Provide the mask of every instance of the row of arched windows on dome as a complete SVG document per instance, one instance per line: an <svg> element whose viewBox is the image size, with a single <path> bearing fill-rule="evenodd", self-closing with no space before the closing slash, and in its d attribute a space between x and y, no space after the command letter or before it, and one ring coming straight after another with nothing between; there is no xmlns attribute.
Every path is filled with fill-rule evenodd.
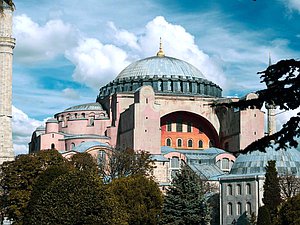
<svg viewBox="0 0 300 225"><path fill-rule="evenodd" d="M202 140L197 141L197 146L193 145L195 144L193 140L192 139L188 139L190 140L187 140L187 144L186 147L191 148L198 148L202 149L204 145ZM180 147L185 147L183 143L183 140L180 138L179 137L176 141L176 147L182 148ZM171 148L172 144L172 140L171 138L167 138L166 141L166 146L170 146ZM214 144L213 140L210 140L209 145L209 147L213 147L214 145Z"/></svg>
<svg viewBox="0 0 300 225"><path fill-rule="evenodd" d="M241 202L237 202L239 203L236 203L236 211L235 215L242 215L244 210L249 216L252 213L251 204L250 202L246 202L245 207L243 210L243 206ZM227 205L227 214L228 216L232 216L233 214L233 205L230 201Z"/></svg>
<svg viewBox="0 0 300 225"><path fill-rule="evenodd" d="M235 187L235 195L243 195L241 194L251 195L251 184L249 183L246 184L245 193L242 193L242 185L240 184L236 184ZM227 187L226 194L229 195L233 195L233 186L232 184L228 184Z"/></svg>
<svg viewBox="0 0 300 225"><path fill-rule="evenodd" d="M81 113L80 115L76 113L73 115L69 114L66 116L62 115L60 116L62 117L58 118L61 123L62 121L62 127L67 127L68 121L72 119L86 119L86 115L85 113ZM87 126L94 126L95 115L93 113L88 116L88 122ZM100 117L104 117L105 116L104 114L100 114Z"/></svg>

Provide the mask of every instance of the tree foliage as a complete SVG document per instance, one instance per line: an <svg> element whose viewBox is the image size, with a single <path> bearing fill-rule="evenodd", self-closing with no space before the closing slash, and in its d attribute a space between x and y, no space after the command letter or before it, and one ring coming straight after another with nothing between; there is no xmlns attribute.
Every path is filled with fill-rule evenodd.
<svg viewBox="0 0 300 225"><path fill-rule="evenodd" d="M264 71L258 73L263 75L261 75L262 82L266 84L267 88L257 91L258 98L249 100L241 100L237 102L218 104L214 104L217 106L237 107L241 109L252 107L261 108L264 103L278 108L282 110L296 110L300 105L300 62L293 59L288 60L283 60L269 67ZM300 112L298 112L297 116L291 117L289 121L284 124L281 130L271 135L262 138L252 143L240 152L244 153L256 150L265 151L266 148L274 144L270 141L274 140L277 145L277 149L286 149L290 147L297 147L298 143L297 138L300 137Z"/></svg>
<svg viewBox="0 0 300 225"><path fill-rule="evenodd" d="M300 196L299 194L291 198L287 199L287 201L282 204L282 206L279 211L278 216L278 220L276 224L281 225L296 225L300 224L300 216L299 218L300 212Z"/></svg>
<svg viewBox="0 0 300 225"><path fill-rule="evenodd" d="M133 225L140 225L144 224L153 225L159 224L158 223L159 216L161 211L163 198L158 186L153 180L141 175L132 176L120 178L114 180L109 184L109 188L118 200L124 210L128 216L128 224Z"/></svg>
<svg viewBox="0 0 300 225"><path fill-rule="evenodd" d="M84 171L75 171L59 176L55 181L50 184L37 201L34 207L34 210L29 213L29 220L28 224L33 225L55 224L66 225L96 225L101 224L105 225L112 224L127 224L123 218L125 214L121 210L117 202L106 189L100 178Z"/></svg>
<svg viewBox="0 0 300 225"><path fill-rule="evenodd" d="M271 218L269 210L266 206L261 206L263 207L259 207L258 212L257 225L272 225L271 220Z"/></svg>
<svg viewBox="0 0 300 225"><path fill-rule="evenodd" d="M1 178L0 183L2 190L2 194L1 199L3 212L8 218L13 220L15 224L22 224L23 219L25 210L29 201L32 189L35 182L39 175L49 167L55 165L60 165L65 163L65 159L55 150L45 150L34 154L26 155L20 155L16 157L15 161L8 162L4 162L1 166Z"/></svg>
<svg viewBox="0 0 300 225"><path fill-rule="evenodd" d="M87 172L85 173L90 173L95 175L98 174L98 166L96 160L88 153L77 153L71 157L70 162L77 170Z"/></svg>
<svg viewBox="0 0 300 225"><path fill-rule="evenodd" d="M0 0L0 17L2 15L4 8L4 3L6 3L11 9L12 10L16 9L15 8L15 4L14 6L13 0Z"/></svg>
<svg viewBox="0 0 300 225"><path fill-rule="evenodd" d="M285 200L294 196L298 193L300 193L300 178L295 176L295 175L288 173L284 174L279 176L279 183L281 191L281 195L284 200Z"/></svg>
<svg viewBox="0 0 300 225"><path fill-rule="evenodd" d="M107 154L107 158L100 166L100 173L104 177L108 178L111 180L118 178L125 177L133 175L139 175L148 176L152 175L154 164L153 160L151 160L151 156L148 152L142 151L135 151L132 149L128 148L124 150L114 149Z"/></svg>
<svg viewBox="0 0 300 225"><path fill-rule="evenodd" d="M160 224L164 225L166 224L171 225L204 225L208 224L211 219L210 214L210 207L205 199L203 191L201 187L201 181L197 175L187 166L184 166L178 174L174 178L171 186L167 191L163 205L163 208L161 217Z"/></svg>
<svg viewBox="0 0 300 225"><path fill-rule="evenodd" d="M282 201L281 196L281 190L279 184L279 179L278 174L276 168L276 161L272 160L271 160L267 162L269 163L266 167L266 172L265 177L263 198L262 200L268 210L269 210L272 222L276 217L278 208L280 205Z"/></svg>

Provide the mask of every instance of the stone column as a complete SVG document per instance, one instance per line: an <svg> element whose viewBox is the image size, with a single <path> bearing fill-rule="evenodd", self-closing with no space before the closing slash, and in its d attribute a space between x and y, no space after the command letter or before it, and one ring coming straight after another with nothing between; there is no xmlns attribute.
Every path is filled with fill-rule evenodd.
<svg viewBox="0 0 300 225"><path fill-rule="evenodd" d="M14 159L14 155L12 137L12 67L13 49L15 45L15 40L12 36L12 10L3 0L3 13L0 12L0 165L5 161L10 161Z"/></svg>

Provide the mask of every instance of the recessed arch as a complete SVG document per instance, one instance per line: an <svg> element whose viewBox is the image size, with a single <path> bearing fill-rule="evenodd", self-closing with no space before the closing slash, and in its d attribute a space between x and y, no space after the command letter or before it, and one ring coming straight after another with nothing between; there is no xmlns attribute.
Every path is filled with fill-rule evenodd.
<svg viewBox="0 0 300 225"><path fill-rule="evenodd" d="M182 140L182 148L192 148L190 147L205 149L211 147L212 145L215 147L220 147L219 137L216 129L207 119L200 115L193 113L185 111L177 111L164 115L161 119L161 146L167 146L165 141L168 137L175 141L179 136ZM189 144L191 138L192 140L192 146ZM198 142L201 140L202 141L202 145ZM178 146L177 140L175 146ZM174 128L172 129L172 123Z"/></svg>

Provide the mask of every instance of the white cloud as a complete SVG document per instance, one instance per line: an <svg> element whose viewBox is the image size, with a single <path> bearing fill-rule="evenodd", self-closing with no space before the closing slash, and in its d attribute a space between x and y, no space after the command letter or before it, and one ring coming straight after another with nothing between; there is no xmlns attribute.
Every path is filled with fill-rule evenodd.
<svg viewBox="0 0 300 225"><path fill-rule="evenodd" d="M297 109L289 111L281 112L277 112L277 128L278 130L282 128L282 125L286 123L291 117L295 116L300 112L300 108Z"/></svg>
<svg viewBox="0 0 300 225"><path fill-rule="evenodd" d="M66 98L73 99L79 99L80 97L80 95L76 92L77 91L71 88L64 88L66 89L62 90L62 96Z"/></svg>
<svg viewBox="0 0 300 225"><path fill-rule="evenodd" d="M70 24L66 24L60 20L50 20L43 26L41 26L26 15L22 14L14 17L14 27L13 25L14 36L17 41L15 52L15 59L20 62L29 63L34 63L52 59L59 55L64 53L64 51L74 44L76 39L76 31Z"/></svg>
<svg viewBox="0 0 300 225"><path fill-rule="evenodd" d="M300 1L298 0L282 0L286 5L289 10L294 11L298 11L299 14L300 12Z"/></svg>
<svg viewBox="0 0 300 225"><path fill-rule="evenodd" d="M118 45L122 45L130 47L132 49L136 50L140 50L140 47L137 42L138 42L138 37L134 34L124 29L117 29L117 28L114 23L110 21L108 24L109 27L113 32L111 36L115 39L112 40Z"/></svg>
<svg viewBox="0 0 300 225"><path fill-rule="evenodd" d="M66 52L66 56L76 67L73 76L74 80L78 82L82 82L91 87L97 89L101 86L114 79L117 74L129 64L127 60L127 53L123 50L113 45L106 45L102 44L99 40L92 38L85 38L80 40L78 46Z"/></svg>
<svg viewBox="0 0 300 225"><path fill-rule="evenodd" d="M39 126L43 124L43 122L28 117L24 112L17 108L13 106L12 109L12 113L13 117L12 120L13 138L13 142L14 146L15 154L24 154L28 152L28 144L30 141L31 136L34 130Z"/></svg>

